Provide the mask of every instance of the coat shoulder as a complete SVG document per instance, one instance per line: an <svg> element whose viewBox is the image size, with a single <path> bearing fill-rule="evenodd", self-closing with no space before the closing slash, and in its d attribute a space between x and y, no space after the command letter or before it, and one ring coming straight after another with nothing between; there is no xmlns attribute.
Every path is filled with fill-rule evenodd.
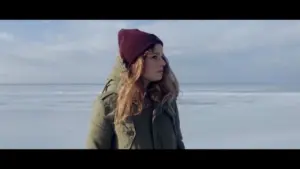
<svg viewBox="0 0 300 169"><path fill-rule="evenodd" d="M105 111L103 112L105 116L108 115L108 114L113 112L116 106L116 104L117 94L114 92L105 92L100 94L96 97L95 104L102 104L103 108L104 106Z"/></svg>

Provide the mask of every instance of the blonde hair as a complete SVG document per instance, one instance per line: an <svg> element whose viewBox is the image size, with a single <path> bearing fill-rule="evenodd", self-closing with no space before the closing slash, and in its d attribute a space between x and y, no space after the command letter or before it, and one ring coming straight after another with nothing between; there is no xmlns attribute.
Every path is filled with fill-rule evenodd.
<svg viewBox="0 0 300 169"><path fill-rule="evenodd" d="M144 100L144 89L142 80L142 76L144 68L144 57L139 57L135 63L125 72L121 73L120 77L120 81L121 85L119 87L118 91L118 95L116 105L116 111L115 122L117 123L126 119L127 117L137 115L141 113L143 108ZM150 96L151 100L156 102L163 103L167 102L177 97L179 92L179 85L174 73L171 69L165 56L164 59L167 63L165 67L163 76L160 81L150 83L150 84L147 90L149 96Z"/></svg>

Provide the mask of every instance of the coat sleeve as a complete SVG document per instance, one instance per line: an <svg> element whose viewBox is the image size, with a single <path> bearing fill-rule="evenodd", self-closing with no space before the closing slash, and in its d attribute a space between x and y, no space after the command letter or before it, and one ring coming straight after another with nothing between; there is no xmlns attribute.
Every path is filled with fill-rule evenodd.
<svg viewBox="0 0 300 169"><path fill-rule="evenodd" d="M94 103L92 113L92 118L90 122L90 127L88 132L87 145L87 149L111 149L112 145L114 131L112 121L108 117L108 113L106 109L102 99L98 97L97 98Z"/></svg>
<svg viewBox="0 0 300 169"><path fill-rule="evenodd" d="M178 109L176 99L173 103L173 109L174 109L176 114L175 121L176 128L177 132L178 148L179 149L185 149L185 145L183 141L183 139L180 123L179 111Z"/></svg>

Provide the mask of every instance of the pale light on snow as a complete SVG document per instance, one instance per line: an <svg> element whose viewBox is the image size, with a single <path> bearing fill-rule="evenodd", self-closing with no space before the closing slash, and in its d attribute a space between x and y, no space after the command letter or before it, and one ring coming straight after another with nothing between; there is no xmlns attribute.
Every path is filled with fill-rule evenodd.
<svg viewBox="0 0 300 169"><path fill-rule="evenodd" d="M300 92L272 91L273 92L255 91L235 91L222 89L204 88L200 86L192 87L183 87L181 96L178 102L181 119L181 125L185 143L187 148L191 149L206 148L300 148L300 136L299 132L300 128ZM0 93L1 97L0 104L0 148L45 148L49 149L64 148L75 148L84 149L91 112L92 101L103 87L99 85L63 85L23 86L19 85L5 86L0 86Z"/></svg>

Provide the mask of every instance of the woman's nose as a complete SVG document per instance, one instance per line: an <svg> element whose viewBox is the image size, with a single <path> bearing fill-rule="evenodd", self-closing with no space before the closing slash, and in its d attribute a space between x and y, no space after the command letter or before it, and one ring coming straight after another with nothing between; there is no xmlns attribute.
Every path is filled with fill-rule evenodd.
<svg viewBox="0 0 300 169"><path fill-rule="evenodd" d="M163 67L164 66L166 65L166 61L162 58L160 59L160 63Z"/></svg>

